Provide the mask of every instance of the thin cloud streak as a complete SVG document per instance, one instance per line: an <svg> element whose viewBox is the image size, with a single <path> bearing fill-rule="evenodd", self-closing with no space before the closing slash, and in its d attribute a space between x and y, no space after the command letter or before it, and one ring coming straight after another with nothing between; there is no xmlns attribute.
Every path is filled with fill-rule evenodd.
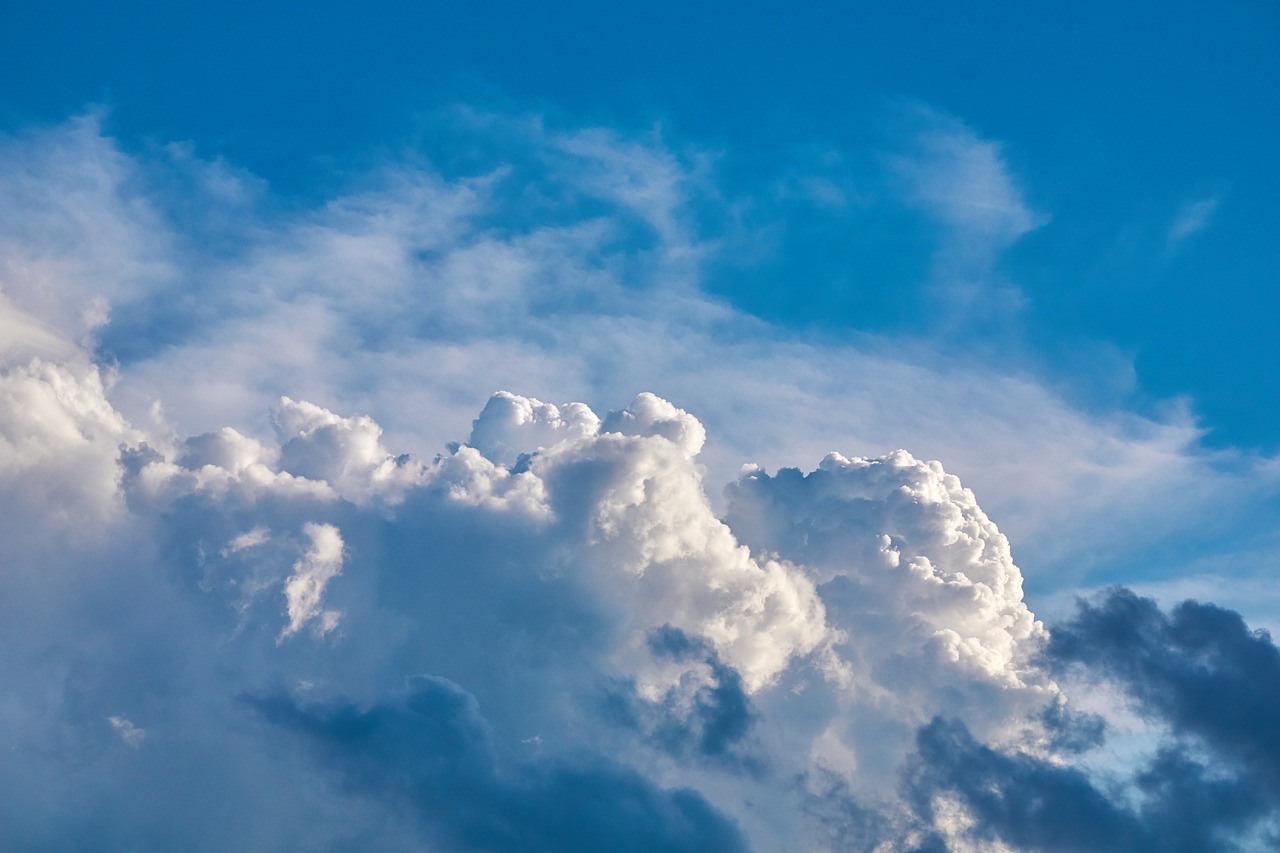
<svg viewBox="0 0 1280 853"><path fill-rule="evenodd" d="M1166 240L1168 249L1173 250L1193 236L1199 233L1209 226L1221 203L1221 199L1215 196L1187 202L1180 207L1176 216L1169 228Z"/></svg>

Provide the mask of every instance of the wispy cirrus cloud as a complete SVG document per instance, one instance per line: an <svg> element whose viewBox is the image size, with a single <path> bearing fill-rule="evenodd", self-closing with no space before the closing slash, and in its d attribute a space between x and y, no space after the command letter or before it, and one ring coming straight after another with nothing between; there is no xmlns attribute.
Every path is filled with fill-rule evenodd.
<svg viewBox="0 0 1280 853"><path fill-rule="evenodd" d="M1048 215L1034 210L1028 203L998 142L986 139L957 119L920 106L907 113L908 142L888 161L899 182L903 201L935 220L942 230L933 264L933 286L948 311L960 317L1003 317L1016 312L1024 300L1016 286L1000 277L996 268L1001 253L1024 235L1050 221Z"/></svg>
<svg viewBox="0 0 1280 853"><path fill-rule="evenodd" d="M903 182L906 199L954 231L956 240L977 243L972 250L990 256L1048 220L1030 208L1002 153L999 143L983 138L957 119L921 108L912 115L914 128L905 151L892 158L892 166Z"/></svg>

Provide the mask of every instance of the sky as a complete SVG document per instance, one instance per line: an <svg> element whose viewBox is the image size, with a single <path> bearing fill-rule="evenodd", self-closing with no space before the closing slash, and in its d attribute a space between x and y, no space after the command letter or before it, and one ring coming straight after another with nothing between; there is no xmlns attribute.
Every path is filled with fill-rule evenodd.
<svg viewBox="0 0 1280 853"><path fill-rule="evenodd" d="M0 9L0 633L0 847L57 850L738 850L779 851L1268 850L1280 845L1280 615L1280 347L1276 343L1280 174L1280 14L1270 4L970 4L765 6L469 3L9 4Z"/></svg>

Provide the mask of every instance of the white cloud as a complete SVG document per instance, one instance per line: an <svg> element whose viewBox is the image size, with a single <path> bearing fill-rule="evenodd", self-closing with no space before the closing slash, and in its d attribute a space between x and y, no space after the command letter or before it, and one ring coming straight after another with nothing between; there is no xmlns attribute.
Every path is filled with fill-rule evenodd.
<svg viewBox="0 0 1280 853"><path fill-rule="evenodd" d="M694 457L702 446L703 429L695 418L651 394L642 394L626 409L604 418L599 435L589 442L568 441L535 458L529 470L549 485L551 509L561 515L568 509L563 491L576 502L585 494L591 502L586 521L583 566L587 583L606 599L635 634L630 642L641 643L649 632L666 624L707 639L727 663L737 668L750 692L770 684L794 656L810 653L827 639L822 606L811 584L787 566L774 560L754 561L723 523L712 513Z"/></svg>
<svg viewBox="0 0 1280 853"><path fill-rule="evenodd" d="M569 437L588 437L596 434L600 424L598 417L583 404L571 404L563 409L552 404L506 392L498 392L490 397L483 410L474 422L467 444L494 462L510 466L515 463L520 455L535 452Z"/></svg>
<svg viewBox="0 0 1280 853"><path fill-rule="evenodd" d="M118 735L123 743L132 748L137 749L146 738L146 731L136 726L129 719L114 715L108 718L108 722Z"/></svg>
<svg viewBox="0 0 1280 853"><path fill-rule="evenodd" d="M102 139L100 117L92 114L72 120L55 130L37 131L13 138L0 138L0 195L6 202L0 214L0 289L17 307L38 317L43 326L69 342L83 340L101 321L110 304L162 288L173 279L174 236L152 198L144 195L138 164Z"/></svg>
<svg viewBox="0 0 1280 853"><path fill-rule="evenodd" d="M1048 222L1049 216L1030 208L998 142L984 139L958 119L921 107L907 114L912 133L910 142L890 158L890 164L899 181L902 200L932 218L940 228L939 242L932 261L931 292L943 310L937 324L942 328L977 321L990 330L992 321L1004 321L1023 307L1026 299L1016 285L998 275L999 256L1022 236Z"/></svg>
<svg viewBox="0 0 1280 853"><path fill-rule="evenodd" d="M982 138L958 120L927 110L919 110L915 116L919 126L911 150L894 158L893 166L903 180L907 200L937 219L953 232L954 242L969 244L969 251L983 255L983 260L994 260L994 254L1045 222L1047 218L1029 207L1004 158L999 144Z"/></svg>
<svg viewBox="0 0 1280 853"><path fill-rule="evenodd" d="M516 749L535 732L541 761L565 761L586 751L609 756L666 785L692 786L766 848L799 838L816 848L827 830L809 817L839 784L847 804L880 815L881 834L908 820L893 786L910 761L914 732L937 714L959 721L990 743L1044 752L1041 716L1060 690L1035 661L1046 634L1022 601L1021 576L1005 539L955 477L902 451L869 460L830 454L814 472L748 470L731 490L726 520L713 513L698 460L707 432L694 416L649 393L601 419L583 404L553 405L503 392L495 396L473 424L473 435L496 460L465 444L427 464L398 459L414 478L374 477L388 459L376 422L292 400L281 404L275 448L225 429L174 444L174 459L142 451L145 435L126 431L138 459L125 465L123 493L146 494L113 522L121 532L139 525L178 545L120 566L110 583L138 582L141 612L168 614L153 629L207 675L138 693L166 723L166 743L195 737L189 726L229 726L218 762L241 767L263 748L254 736L241 743L236 717L204 719L202 708L222 694L262 691L280 679L310 685L307 694L377 697L389 677L442 671L479 697L499 740ZM283 582L289 624L259 594L289 544L267 531L298 524L310 543ZM98 661L118 678L148 681L149 635L133 654ZM342 618L344 638L318 658L286 640L310 626L322 637ZM122 716L107 715L116 736L136 748L147 733ZM152 767L166 785L191 785L165 766ZM78 609L88 602L71 586L62 600ZM269 772L283 781L300 769L284 763ZM57 386L57 372L36 373L31 380ZM212 557L200 542L229 544ZM603 714L602 701L628 710Z"/></svg>
<svg viewBox="0 0 1280 853"><path fill-rule="evenodd" d="M25 524L60 526L69 532L101 520L119 511L117 458L121 444L137 441L141 434L131 428L107 400L101 372L95 368L36 360L13 366L0 365L0 491L9 521L18 530Z"/></svg>
<svg viewBox="0 0 1280 853"><path fill-rule="evenodd" d="M322 610L322 598L329 582L342 573L344 558L344 544L338 529L334 525L309 523L302 529L312 542L304 556L294 564L292 575L286 580L284 590L290 622L281 632L278 639L282 640L294 634L309 622L317 622L315 628L318 635L327 634L336 627L341 614L334 610Z"/></svg>
<svg viewBox="0 0 1280 853"><path fill-rule="evenodd" d="M796 565L817 585L831 624L840 635L833 648L844 674L840 689L829 698L839 709L809 748L814 761L868 800L883 798L882 781L893 776L914 746L915 730L935 716L961 720L992 742L1018 742L1035 729L1034 716L1058 691L1034 661L1048 635L1023 602L1021 572L1012 560L1008 542L978 506L972 493L936 462L920 462L902 450L877 459L847 458L832 453L811 473L785 468L773 476L751 468L730 488L727 521L755 555L771 554Z"/></svg>
<svg viewBox="0 0 1280 853"><path fill-rule="evenodd" d="M1184 203L1179 209L1174 220L1169 228L1166 241L1169 248L1173 249L1192 236L1202 231L1209 225L1221 202L1216 195Z"/></svg>
<svg viewBox="0 0 1280 853"><path fill-rule="evenodd" d="M226 554L237 553L244 550L262 545L270 541L270 534L267 528L259 526L235 537L224 550Z"/></svg>
<svg viewBox="0 0 1280 853"><path fill-rule="evenodd" d="M686 188L695 177L682 162L658 142L649 144L627 140L606 129L589 129L553 137L554 146L573 159L574 179L594 194L617 201L643 218L673 250L687 239L687 229L680 220L687 197Z"/></svg>
<svg viewBox="0 0 1280 853"><path fill-rule="evenodd" d="M12 306L2 292L0 292L0 353L7 358L22 356L66 357L74 354L74 346L62 337L52 328L35 317Z"/></svg>
<svg viewBox="0 0 1280 853"><path fill-rule="evenodd" d="M274 422L280 442L280 463L283 470L295 475L326 482L340 494L354 500L364 500L379 492L394 499L394 490L410 485L422 477L421 466L391 456L380 444L381 428L368 417L342 418L314 404L294 401L284 396L274 414Z"/></svg>

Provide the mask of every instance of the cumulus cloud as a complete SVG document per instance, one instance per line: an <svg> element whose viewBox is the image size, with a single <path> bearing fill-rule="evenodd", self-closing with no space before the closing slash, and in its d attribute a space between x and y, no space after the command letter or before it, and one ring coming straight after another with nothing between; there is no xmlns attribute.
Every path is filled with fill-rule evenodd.
<svg viewBox="0 0 1280 853"><path fill-rule="evenodd" d="M275 413L274 422L280 441L280 464L282 469L294 475L328 483L340 494L352 500L365 500L376 493L394 498L396 489L412 482L422 474L420 468L408 464L408 459L392 457L380 444L381 428L368 417L342 418L314 404L296 401L283 397Z"/></svg>
<svg viewBox="0 0 1280 853"><path fill-rule="evenodd" d="M14 365L0 365L0 489L10 523L55 524L68 529L103 518L119 508L118 485L120 476L116 461L120 444L136 441L141 437L108 402L102 372L94 367L35 359Z"/></svg>
<svg viewBox="0 0 1280 853"><path fill-rule="evenodd" d="M568 563L562 571L575 573L616 611L615 619L637 631L629 641L640 645L649 631L667 624L705 638L741 671L751 690L766 686L795 654L808 654L822 643L825 633L822 609L810 583L786 566L772 560L754 561L710 508L694 458L702 446L704 430L694 417L652 394L642 394L627 408L610 414L602 421L579 404L565 406L585 425L600 425L585 441L580 429L569 429L565 438L524 462L521 475L540 481L553 522L580 542L584 559ZM503 406L514 405L521 410L558 411L535 400L521 401L508 395L497 395ZM536 437L515 442L526 445L544 437L545 420L528 420L523 423ZM490 403L472 431L485 435L488 419L498 410Z"/></svg>
<svg viewBox="0 0 1280 853"><path fill-rule="evenodd" d="M467 443L488 459L500 464L511 465L522 455L539 451L568 437L584 437L596 434L599 427L599 418L583 404L571 404L563 408L506 392L499 392L490 397L483 410L473 423L471 434Z"/></svg>
<svg viewBox="0 0 1280 853"><path fill-rule="evenodd" d="M892 777L911 748L916 728L938 713L965 720L998 742L1016 741L1035 729L1035 712L1051 700L1058 688L1034 662L1048 635L1023 602L1021 572L1011 559L1008 542L977 505L973 495L937 463L922 462L902 450L876 460L829 454L814 472L782 468L775 475L749 468L729 490L727 521L756 554L772 554L798 566L817 586L836 634L832 649L841 666L841 686L828 699L839 708L809 748L816 764L863 798L873 798L885 777Z"/></svg>
<svg viewBox="0 0 1280 853"><path fill-rule="evenodd" d="M892 623L915 621L921 637L936 640L935 654L952 663L961 663L979 676L1015 687L1025 686L1019 669L1026 666L1027 649L1044 640L1044 631L1022 601L1022 580L1006 539L979 508L973 494L936 462L920 462L903 450L880 459L846 458L833 452L811 474L785 468L773 477L760 470L749 470L730 488L728 521L756 551L778 553L802 565L818 584L850 584L850 598L873 600L878 613ZM852 615L846 631L859 631L872 614ZM884 612L892 604L902 604L901 611Z"/></svg>
<svg viewBox="0 0 1280 853"><path fill-rule="evenodd" d="M426 465L404 457L390 469L374 421L286 400L273 448L228 429L176 442L166 454L123 425L112 434L120 442L106 457L131 512L114 523L156 526L172 548L154 557L153 581L198 609L209 636L243 660L229 684L215 679L197 689L262 691L282 665L296 672L294 685L321 684L331 703L372 688L314 679L280 642L312 626L319 636L330 632L344 612L344 644L332 647L338 672L355 665L390 678L408 647L424 672L471 680L480 694L501 699L515 671L526 694L522 707L505 707L493 724L521 742L535 735L547 759L560 762L585 749L615 756L605 769L564 771L581 785L597 771L656 809L655 832L681 825L731 841L751 790L827 765L825 742L862 761L866 743L848 735L893 686L854 652L866 641L951 674L953 685L982 675L992 692L1023 690L1021 681L997 678L958 649L979 645L961 635L904 625L859 626L859 638L840 626L857 624L837 594L828 605L819 588L831 582L831 567L780 542L751 549L711 510L698 460L706 430L692 415L649 393L601 418L581 404L552 405L506 393L496 395L474 424L473 435L491 457L461 443ZM908 586L931 558L946 565L937 534L911 534L922 521L901 514L895 527L867 515L846 532L853 564L883 545L886 530L916 543L899 568ZM801 698L822 725L786 736L812 742L809 750L774 755L776 732L754 730L785 697ZM663 793L670 784L696 785L701 773L725 774L730 790L708 806L699 794ZM273 586L284 594L288 625L263 633L275 620L265 592ZM879 766L866 760L858 780L892 780L898 758L891 756ZM289 541L268 531L299 528L307 544L286 574ZM936 624L965 630L965 603L957 598ZM116 735L136 747L143 727L114 714ZM859 466L845 460L848 478L902 463L904 456ZM577 795L555 774L542 780L561 796ZM799 802L810 795L783 780L785 795ZM412 481L376 475L384 470L412 470ZM348 552L357 555L364 574L346 568ZM516 797L491 779L498 793L478 797ZM59 373L35 374L56 387ZM253 644L271 637L278 652Z"/></svg>

